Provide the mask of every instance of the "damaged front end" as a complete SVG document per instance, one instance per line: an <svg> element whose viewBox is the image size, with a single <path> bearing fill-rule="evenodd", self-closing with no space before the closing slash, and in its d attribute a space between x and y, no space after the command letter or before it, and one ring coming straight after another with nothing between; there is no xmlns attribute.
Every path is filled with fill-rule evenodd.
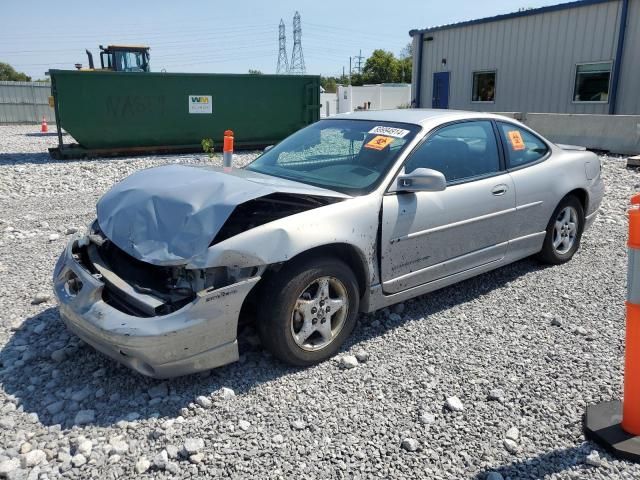
<svg viewBox="0 0 640 480"><path fill-rule="evenodd" d="M92 225L90 233L79 241L75 250L79 262L91 273L100 277L105 284L102 299L108 304L122 312L139 317L149 317L166 315L177 311L196 299L198 292L213 291L252 277L259 276L264 268L254 267L245 268L219 267L196 269L188 269L184 266L159 266L144 262L129 255L108 239L100 230L96 222Z"/></svg>
<svg viewBox="0 0 640 480"><path fill-rule="evenodd" d="M335 205L349 197L343 194L245 171L228 174L212 169L173 165L137 172L114 187L97 204L97 218L85 234L71 241L56 265L53 282L61 316L70 330L107 355L146 375L165 378L213 368L238 360L237 330L240 313L248 296L268 268L275 268L300 249L306 249L342 234L354 235L353 220L347 226L338 221L337 230L321 229L313 235L308 234L317 229L316 221L326 225ZM289 239L274 240L273 235L281 235L290 230ZM224 250L230 255L223 259L217 253Z"/></svg>
<svg viewBox="0 0 640 480"><path fill-rule="evenodd" d="M211 268L191 270L181 266L156 266L137 260L121 250L108 239L95 223L87 234L71 241L57 263L54 273L54 291L59 303L60 313L68 328L98 350L142 374L158 378L166 378L217 367L238 360L238 350L236 337L237 321L245 299L260 279L261 268Z"/></svg>

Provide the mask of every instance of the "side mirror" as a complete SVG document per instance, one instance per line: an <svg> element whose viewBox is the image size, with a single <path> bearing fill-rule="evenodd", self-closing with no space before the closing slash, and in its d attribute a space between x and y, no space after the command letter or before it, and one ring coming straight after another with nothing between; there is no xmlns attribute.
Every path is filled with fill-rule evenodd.
<svg viewBox="0 0 640 480"><path fill-rule="evenodd" d="M410 173L398 176L395 191L398 192L434 192L446 190L446 179L443 173L432 169L424 168L417 168Z"/></svg>
<svg viewBox="0 0 640 480"><path fill-rule="evenodd" d="M263 153L265 153L272 149L275 146L273 145L269 145L264 148Z"/></svg>

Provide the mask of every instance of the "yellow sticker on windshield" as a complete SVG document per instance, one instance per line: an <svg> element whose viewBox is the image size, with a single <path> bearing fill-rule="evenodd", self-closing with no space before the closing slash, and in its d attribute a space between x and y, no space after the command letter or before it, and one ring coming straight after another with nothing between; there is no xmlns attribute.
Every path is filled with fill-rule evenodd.
<svg viewBox="0 0 640 480"><path fill-rule="evenodd" d="M386 136L377 135L374 138L364 145L366 148L378 150L382 150L391 144L394 140L394 138Z"/></svg>
<svg viewBox="0 0 640 480"><path fill-rule="evenodd" d="M526 147L520 132L516 130L512 131L508 131L508 136L513 150L516 151L524 150Z"/></svg>

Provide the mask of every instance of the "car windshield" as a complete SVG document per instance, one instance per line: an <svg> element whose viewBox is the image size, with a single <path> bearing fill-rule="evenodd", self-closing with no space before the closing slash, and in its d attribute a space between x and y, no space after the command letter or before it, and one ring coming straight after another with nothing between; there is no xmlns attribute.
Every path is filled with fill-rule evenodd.
<svg viewBox="0 0 640 480"><path fill-rule="evenodd" d="M362 195L370 192L379 184L405 147L415 136L420 129L419 125L363 120L326 119L313 124L293 134L260 156L246 168L252 171L305 183L337 191L351 195Z"/></svg>

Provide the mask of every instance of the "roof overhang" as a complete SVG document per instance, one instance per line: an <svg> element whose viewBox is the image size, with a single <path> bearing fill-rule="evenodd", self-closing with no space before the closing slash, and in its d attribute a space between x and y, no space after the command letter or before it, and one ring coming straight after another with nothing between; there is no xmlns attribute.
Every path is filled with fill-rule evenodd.
<svg viewBox="0 0 640 480"><path fill-rule="evenodd" d="M408 34L412 37L418 34L430 33L438 31L464 27L467 26L476 25L523 17L581 7L604 3L614 2L620 2L620 0L580 0L567 3L526 10L479 19L450 24L422 29L411 29Z"/></svg>

